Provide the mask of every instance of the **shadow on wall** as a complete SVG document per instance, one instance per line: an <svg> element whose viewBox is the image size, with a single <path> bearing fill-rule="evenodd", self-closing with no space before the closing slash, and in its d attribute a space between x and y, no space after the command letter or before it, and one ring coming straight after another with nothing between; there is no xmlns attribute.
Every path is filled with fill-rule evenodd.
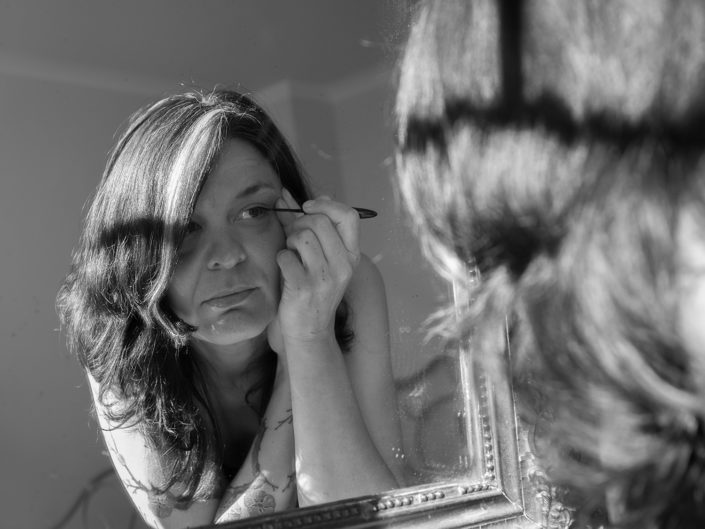
<svg viewBox="0 0 705 529"><path fill-rule="evenodd" d="M77 496L60 519L47 529L71 529L80 527L84 529L90 529L98 527L110 529L149 529L137 511L132 505L112 465L96 474L77 495Z"/></svg>

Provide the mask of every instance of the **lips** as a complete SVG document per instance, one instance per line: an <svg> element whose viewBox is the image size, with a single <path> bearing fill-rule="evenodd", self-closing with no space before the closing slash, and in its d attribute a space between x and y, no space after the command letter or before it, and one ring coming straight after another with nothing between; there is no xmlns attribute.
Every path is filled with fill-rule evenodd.
<svg viewBox="0 0 705 529"><path fill-rule="evenodd" d="M219 309L225 309L232 308L243 302L254 292L255 288L248 288L246 289L240 290L228 293L220 294L205 301L203 304L210 308Z"/></svg>

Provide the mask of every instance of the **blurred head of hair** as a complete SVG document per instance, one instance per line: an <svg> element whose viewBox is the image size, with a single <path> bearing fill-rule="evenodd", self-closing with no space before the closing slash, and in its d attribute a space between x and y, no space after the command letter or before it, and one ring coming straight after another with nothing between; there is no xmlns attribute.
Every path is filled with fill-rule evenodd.
<svg viewBox="0 0 705 529"><path fill-rule="evenodd" d="M537 451L552 478L578 492L586 511L603 508L607 490L615 523L628 527L702 527L705 517L705 350L684 342L679 322L685 266L684 244L705 245L705 3L693 0L558 1L445 0L421 2L400 65L396 106L398 187L427 256L443 276L469 290L472 301L460 324L452 324L447 331L459 339L472 335L473 353L491 370L500 369L509 346L514 387L525 417L537 427ZM684 222L694 226L689 239L682 237ZM509 321L509 344L505 338L505 322Z"/></svg>

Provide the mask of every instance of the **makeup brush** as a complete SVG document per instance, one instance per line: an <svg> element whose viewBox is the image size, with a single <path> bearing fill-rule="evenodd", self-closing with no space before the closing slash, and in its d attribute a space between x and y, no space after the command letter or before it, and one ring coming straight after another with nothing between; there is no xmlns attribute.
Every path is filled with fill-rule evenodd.
<svg viewBox="0 0 705 529"><path fill-rule="evenodd" d="M352 208L357 211L360 219L364 219L373 218L377 216L377 212L373 210L364 208L354 207ZM292 212L305 213L304 209L296 208L280 208L272 207L270 208L265 208L271 211L288 212Z"/></svg>

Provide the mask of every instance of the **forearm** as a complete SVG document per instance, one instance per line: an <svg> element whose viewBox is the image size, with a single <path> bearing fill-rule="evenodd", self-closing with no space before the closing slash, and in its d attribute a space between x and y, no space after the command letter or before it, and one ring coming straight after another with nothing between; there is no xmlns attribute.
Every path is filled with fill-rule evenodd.
<svg viewBox="0 0 705 529"><path fill-rule="evenodd" d="M294 441L291 398L289 379L285 363L280 360L278 367L272 394L259 431L240 470L227 488L220 502L214 522L219 523L287 509L294 505L296 487L294 465Z"/></svg>
<svg viewBox="0 0 705 529"><path fill-rule="evenodd" d="M314 504L379 492L395 488L397 484L391 472L371 439L358 405L339 346L331 336L330 340L307 343L287 343L287 351L292 389L292 401L296 455L296 466L300 505Z"/></svg>

